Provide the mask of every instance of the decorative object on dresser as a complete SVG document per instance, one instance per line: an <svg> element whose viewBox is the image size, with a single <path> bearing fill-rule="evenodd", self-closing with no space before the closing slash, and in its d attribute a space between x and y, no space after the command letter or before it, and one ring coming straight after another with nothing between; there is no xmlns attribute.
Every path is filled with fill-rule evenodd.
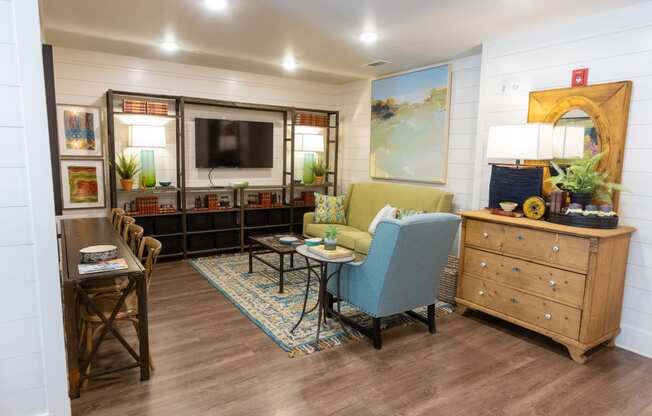
<svg viewBox="0 0 652 416"><path fill-rule="evenodd" d="M622 164L624 159L624 152L632 87L632 81L624 81L613 83L599 84L577 88L565 88L531 92L529 97L528 122L536 122L551 123L557 126L580 126L584 128L584 151L589 151L591 156L606 151L606 156L599 162L598 170L608 172L611 182L621 183ZM543 166L545 179L549 176L548 162L543 163L539 161L527 161L525 164ZM618 211L618 192L615 192L613 201L614 211ZM552 189L552 185L544 184L544 195L548 195Z"/></svg>
<svg viewBox="0 0 652 416"><path fill-rule="evenodd" d="M462 213L462 246L460 262L460 276L456 300L459 305L487 313L545 335L566 346L573 360L584 364L588 350L603 343L611 344L620 331L620 317L630 236L636 230L631 227L621 227L611 230L584 229L538 221L495 216L485 211L468 211Z"/></svg>

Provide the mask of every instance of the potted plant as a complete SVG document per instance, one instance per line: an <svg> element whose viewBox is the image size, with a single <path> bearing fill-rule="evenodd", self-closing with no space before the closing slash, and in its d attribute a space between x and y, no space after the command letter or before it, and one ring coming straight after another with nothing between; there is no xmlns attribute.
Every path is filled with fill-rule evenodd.
<svg viewBox="0 0 652 416"><path fill-rule="evenodd" d="M327 250L335 250L337 245L337 237L339 233L338 229L332 225L327 227L325 231L324 244L324 248Z"/></svg>
<svg viewBox="0 0 652 416"><path fill-rule="evenodd" d="M121 185L122 189L129 191L133 189L133 178L140 170L137 159L134 155L125 155L124 152L118 156L116 166L116 171L121 179Z"/></svg>
<svg viewBox="0 0 652 416"><path fill-rule="evenodd" d="M583 158L578 158L573 160L568 168L563 169L553 161L551 163L557 174L556 176L551 176L548 181L561 189L570 193L572 203L580 204L583 208L592 203L593 197L601 201L611 203L611 195L614 190L623 190L623 187L619 184L608 182L609 172L599 172L597 167L605 152L590 156L588 155Z"/></svg>
<svg viewBox="0 0 652 416"><path fill-rule="evenodd" d="M324 182L325 175L326 171L326 166L323 160L319 159L313 164L312 171L313 169L314 179L314 184L318 185L322 185Z"/></svg>

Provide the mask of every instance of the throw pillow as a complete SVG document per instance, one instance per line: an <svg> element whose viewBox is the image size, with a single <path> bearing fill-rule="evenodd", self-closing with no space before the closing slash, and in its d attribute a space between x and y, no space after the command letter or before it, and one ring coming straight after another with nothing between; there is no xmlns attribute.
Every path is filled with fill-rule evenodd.
<svg viewBox="0 0 652 416"><path fill-rule="evenodd" d="M331 196L322 194L315 192L315 215L314 219L315 223L338 224L346 224L344 205L345 195L335 196Z"/></svg>
<svg viewBox="0 0 652 416"><path fill-rule="evenodd" d="M402 208L398 208L396 211L396 219L402 220L406 218L415 215L422 214L425 212L422 210L414 210Z"/></svg>
<svg viewBox="0 0 652 416"><path fill-rule="evenodd" d="M388 204L381 208L372 221L369 226L368 231L371 234L375 234L375 231L379 223L382 219L389 218L396 218L396 208L394 208Z"/></svg>

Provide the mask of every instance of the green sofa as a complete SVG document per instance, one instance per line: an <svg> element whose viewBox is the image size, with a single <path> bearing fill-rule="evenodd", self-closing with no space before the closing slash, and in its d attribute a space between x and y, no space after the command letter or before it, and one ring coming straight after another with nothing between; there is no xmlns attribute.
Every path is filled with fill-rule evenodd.
<svg viewBox="0 0 652 416"><path fill-rule="evenodd" d="M347 225L334 225L339 231L338 244L355 251L360 255L367 255L370 247L373 236L367 231L370 224L380 209L389 203L392 207L414 210L421 210L427 212L450 212L452 207L453 194L445 191L429 187L379 182L363 182L350 185L346 195L345 205ZM303 235L310 237L324 237L325 230L330 224L314 223L314 212L304 214Z"/></svg>

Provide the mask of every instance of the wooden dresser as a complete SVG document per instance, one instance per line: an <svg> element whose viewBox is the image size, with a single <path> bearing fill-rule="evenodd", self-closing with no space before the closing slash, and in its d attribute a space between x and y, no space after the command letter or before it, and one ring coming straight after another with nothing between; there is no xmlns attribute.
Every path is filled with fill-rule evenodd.
<svg viewBox="0 0 652 416"><path fill-rule="evenodd" d="M628 227L606 230L571 227L540 221L495 215L483 210L463 212L460 270L456 301L463 307L479 310L545 335L566 346L573 360L584 364L586 351L604 342L612 344L619 331L624 282L630 238L635 229Z"/></svg>

